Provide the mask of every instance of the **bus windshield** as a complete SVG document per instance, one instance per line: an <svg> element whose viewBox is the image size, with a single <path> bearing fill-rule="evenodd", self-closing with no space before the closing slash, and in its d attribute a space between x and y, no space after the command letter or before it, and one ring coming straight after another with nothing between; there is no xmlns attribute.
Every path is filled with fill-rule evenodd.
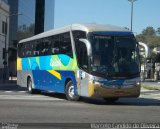
<svg viewBox="0 0 160 129"><path fill-rule="evenodd" d="M92 35L91 37L90 35L90 40L92 47L91 69L92 74L103 77L107 78L108 77L116 78L120 77L125 78L131 77L139 75L140 69L139 57L138 50L138 45L134 37L135 36L129 35L131 36L117 36L99 35Z"/></svg>

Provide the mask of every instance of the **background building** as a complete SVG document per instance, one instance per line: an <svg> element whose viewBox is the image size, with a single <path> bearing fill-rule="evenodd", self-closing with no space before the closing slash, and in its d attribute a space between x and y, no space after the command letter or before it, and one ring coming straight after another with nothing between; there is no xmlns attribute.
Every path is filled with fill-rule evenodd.
<svg viewBox="0 0 160 129"><path fill-rule="evenodd" d="M22 39L30 37L34 35L34 31L35 19L35 0L19 0L19 3L18 12L24 14L18 17L18 41Z"/></svg>
<svg viewBox="0 0 160 129"><path fill-rule="evenodd" d="M17 45L18 41L17 37L18 25L18 2L20 1L16 0L8 0L8 3L10 7L10 12L9 21L10 25L9 30L9 40L8 45L9 43L8 50L8 61L9 75L11 76L16 75L16 66L17 50Z"/></svg>
<svg viewBox="0 0 160 129"><path fill-rule="evenodd" d="M10 7L10 13L11 17L10 15L10 20L9 35L9 47L14 47L15 48L16 47L17 39L17 35L18 21L18 15L17 15L19 11L18 10L18 0L8 0L8 3Z"/></svg>
<svg viewBox="0 0 160 129"><path fill-rule="evenodd" d="M3 72L4 64L3 66L4 58L4 53L5 43L6 45L6 50L8 50L8 46L9 32L8 34L9 30L9 8L8 1L6 0L0 0L0 80L4 79L3 78ZM8 60L7 61L8 63Z"/></svg>
<svg viewBox="0 0 160 129"><path fill-rule="evenodd" d="M45 5L45 7L44 7L44 19L39 18L38 16L36 17L35 13L36 14L36 0L19 0L19 13L22 13L23 15L20 16L18 17L18 40L24 39L24 38L27 38L33 36L35 34L35 22L37 20L39 24L40 22L43 22L42 19L44 20L44 28L41 28L41 30L47 31L47 30L53 29L54 28L54 21L51 21L51 19L55 19L53 18L54 17L54 4L56 3L54 2L55 0L44 0L45 3L43 4L43 0L37 0L39 2L41 3L42 2L42 4L40 4L40 6ZM41 6L38 11L40 14L43 14ZM40 26L38 25L39 28ZM50 6L50 7L47 7Z"/></svg>
<svg viewBox="0 0 160 129"><path fill-rule="evenodd" d="M48 26L48 22L52 22L49 19L54 16L54 9L47 8L46 6L48 5L52 5L53 3L53 8L54 8L54 0L38 0L39 3L40 1L40 8L38 8L40 11L39 15L43 14L42 18L40 20L39 16L36 16L36 0L0 0L0 78L2 81L3 77L3 70L4 66L3 63L4 59L3 58L3 48L5 48L5 42L7 45L7 67L9 72L8 72L10 76L16 75L16 68L17 48L17 44L19 40L33 36L35 33L35 23L38 23L43 22L44 25L42 25L41 32L46 31L53 28L54 26L50 28ZM40 9L44 5L44 12ZM23 15L18 15L21 13ZM54 23L53 20L52 23ZM39 25L40 24L36 25L39 26Z"/></svg>

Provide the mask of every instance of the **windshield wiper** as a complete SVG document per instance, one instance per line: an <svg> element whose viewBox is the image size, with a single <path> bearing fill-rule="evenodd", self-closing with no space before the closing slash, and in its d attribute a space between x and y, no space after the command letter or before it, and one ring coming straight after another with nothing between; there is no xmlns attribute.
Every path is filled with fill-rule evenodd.
<svg viewBox="0 0 160 129"><path fill-rule="evenodd" d="M132 74L125 74L121 73L123 74L119 73L114 75L109 75L105 77L107 77L115 79L125 79L133 77L139 77L140 76L140 72Z"/></svg>

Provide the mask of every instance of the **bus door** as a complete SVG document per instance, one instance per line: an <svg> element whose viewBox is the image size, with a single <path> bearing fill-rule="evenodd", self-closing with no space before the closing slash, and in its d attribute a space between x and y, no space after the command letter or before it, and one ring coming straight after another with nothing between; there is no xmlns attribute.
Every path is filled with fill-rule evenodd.
<svg viewBox="0 0 160 129"><path fill-rule="evenodd" d="M88 65L89 67L88 60L87 49L86 44L80 41L79 42L79 43L77 51L77 56L78 64L80 69L78 73L80 88L80 94L83 96L88 96L88 84L89 80L88 82L89 78L88 80L89 77L87 72L89 68Z"/></svg>

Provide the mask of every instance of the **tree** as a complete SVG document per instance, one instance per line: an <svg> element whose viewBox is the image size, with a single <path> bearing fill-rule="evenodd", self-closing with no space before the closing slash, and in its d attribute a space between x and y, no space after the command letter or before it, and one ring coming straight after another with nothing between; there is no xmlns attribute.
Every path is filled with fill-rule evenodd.
<svg viewBox="0 0 160 129"><path fill-rule="evenodd" d="M137 35L136 38L138 42L143 42L145 43L150 47L151 51L151 59L155 62L159 62L160 59L158 58L160 57L157 53L156 55L153 51L152 52L153 48L158 47L160 47L160 27L156 30L152 27L145 27L147 28L143 30L141 34Z"/></svg>
<svg viewBox="0 0 160 129"><path fill-rule="evenodd" d="M160 34L160 27L156 29L158 30L156 31L159 36Z"/></svg>
<svg viewBox="0 0 160 129"><path fill-rule="evenodd" d="M160 46L160 27L156 30L152 27L145 27L147 28L143 30L142 33L136 36L137 41L139 41L140 43L140 41L145 43L151 48L152 48Z"/></svg>
<svg viewBox="0 0 160 129"><path fill-rule="evenodd" d="M152 27L148 27L142 31L142 34L146 36L155 36L156 32L154 28Z"/></svg>

